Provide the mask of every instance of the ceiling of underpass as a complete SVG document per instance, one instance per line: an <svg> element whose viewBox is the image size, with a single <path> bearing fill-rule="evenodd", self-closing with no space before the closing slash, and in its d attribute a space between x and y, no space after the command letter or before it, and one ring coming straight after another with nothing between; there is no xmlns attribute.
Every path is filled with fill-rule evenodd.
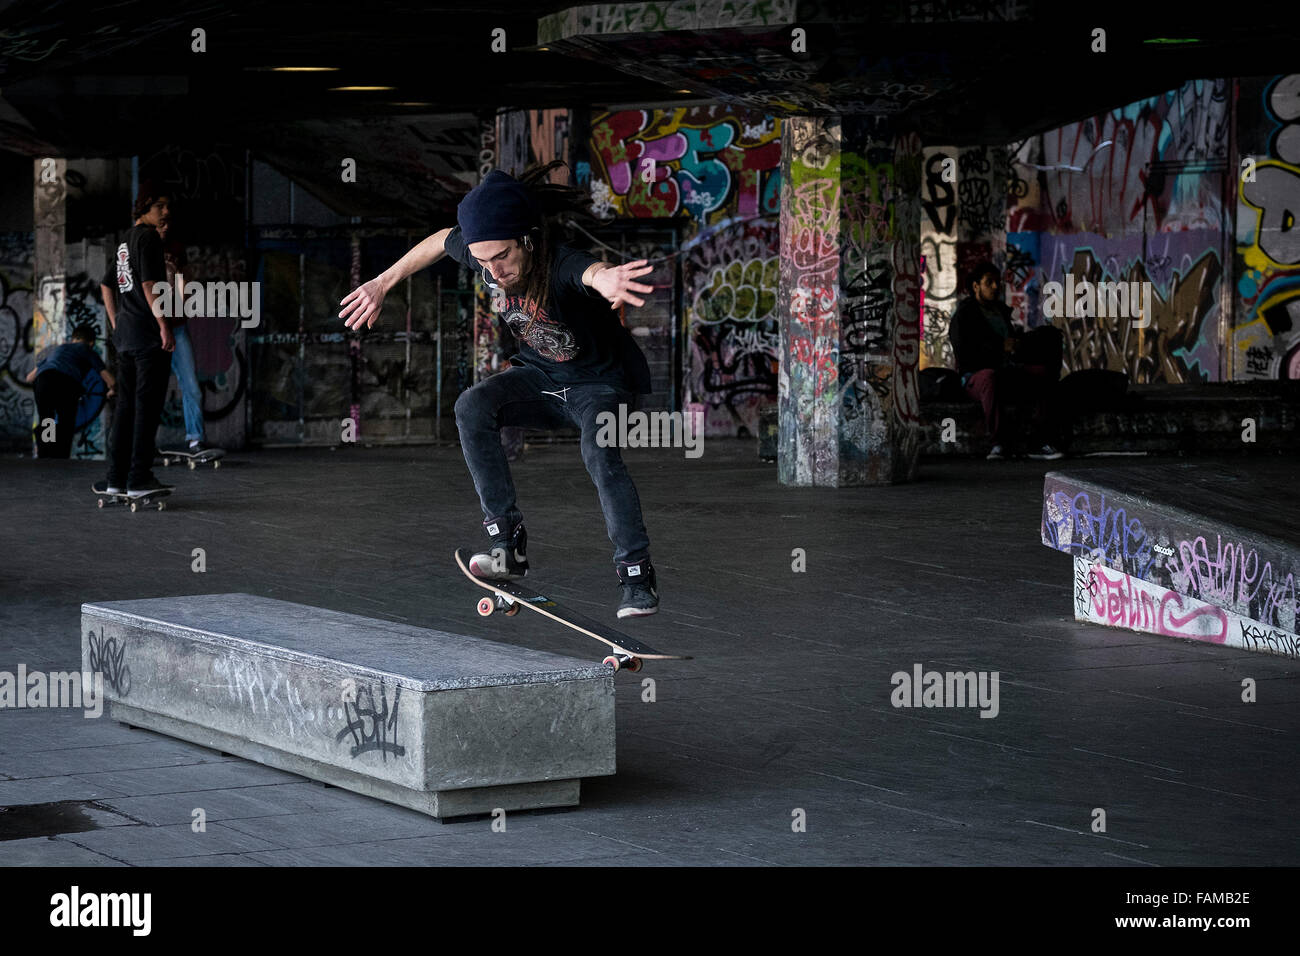
<svg viewBox="0 0 1300 956"><path fill-rule="evenodd" d="M866 6L829 0L682 0L580 7L564 0L494 0L473 4L397 2L235 3L207 0L161 6L145 0L114 0L91 7L67 0L0 0L0 148L30 156L123 156L193 139L240 144L328 198L338 191L340 156L374 171L371 194L388 194L399 209L406 188L425 190L432 206L462 191L479 149L472 119L505 107L588 108L717 98L782 115L835 111L892 115L929 142L948 144L1007 143L1177 86L1187 79L1274 73L1294 69L1300 26L1280 11L1208 16L1113 2L1070 5L1041 0L941 4L902 0ZM504 30L507 53L492 52L493 30ZM336 68L329 72L275 72L284 66ZM1095 29L1105 30L1106 53L1093 52ZM192 50L194 29L205 30L206 51ZM385 90L341 91L344 86L384 86ZM791 32L804 30L802 51Z"/></svg>

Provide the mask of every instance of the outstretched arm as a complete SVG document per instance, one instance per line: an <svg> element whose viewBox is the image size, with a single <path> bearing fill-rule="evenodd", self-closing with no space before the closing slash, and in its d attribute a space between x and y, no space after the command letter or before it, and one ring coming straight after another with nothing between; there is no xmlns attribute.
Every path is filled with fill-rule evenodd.
<svg viewBox="0 0 1300 956"><path fill-rule="evenodd" d="M637 292L647 294L654 292L654 287L634 280L653 271L653 266L649 265L647 260L641 259L618 266L602 262L593 263L584 273L582 278L583 284L591 287L609 301L612 307L617 307L625 302L635 306L644 306L644 300L633 294Z"/></svg>
<svg viewBox="0 0 1300 956"><path fill-rule="evenodd" d="M445 253L445 239L452 233L452 228L445 228L424 239L399 260L378 276L355 289L341 301L342 310L339 315L345 322L346 327L353 330L372 327L380 314L387 292L406 277L437 262Z"/></svg>

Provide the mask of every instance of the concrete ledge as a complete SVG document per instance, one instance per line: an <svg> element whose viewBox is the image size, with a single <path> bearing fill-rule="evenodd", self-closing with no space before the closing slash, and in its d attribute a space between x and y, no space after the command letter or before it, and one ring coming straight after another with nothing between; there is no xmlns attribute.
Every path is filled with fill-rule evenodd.
<svg viewBox="0 0 1300 956"><path fill-rule="evenodd" d="M1280 628L1266 626L1235 613L1144 581L1077 555L1074 559L1075 586L1074 591L1076 620L1153 634L1197 641L1300 659L1300 635Z"/></svg>
<svg viewBox="0 0 1300 956"><path fill-rule="evenodd" d="M1235 614L1251 622L1288 633L1296 632L1300 543L1276 536L1300 527L1300 507L1282 493L1262 508L1260 502L1239 493L1233 470L1220 465L1166 464L1156 467L1124 467L1048 472L1044 480L1041 538L1042 544Z"/></svg>
<svg viewBox="0 0 1300 956"><path fill-rule="evenodd" d="M440 817L577 804L580 778L615 772L613 673L608 666L458 635L243 594L221 594L82 605L82 667L103 672L112 717Z"/></svg>

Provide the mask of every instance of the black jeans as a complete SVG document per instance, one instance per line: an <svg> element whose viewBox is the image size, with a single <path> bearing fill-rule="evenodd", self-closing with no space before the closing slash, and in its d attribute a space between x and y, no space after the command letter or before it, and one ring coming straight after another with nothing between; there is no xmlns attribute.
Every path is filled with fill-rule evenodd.
<svg viewBox="0 0 1300 956"><path fill-rule="evenodd" d="M633 405L634 396L626 390L603 384L557 386L541 371L532 367L516 366L492 376L462 393L455 403L455 413L464 456L479 495L484 518L505 517L512 527L522 518L500 434L501 427L563 428L576 425L581 431L581 452L585 466L597 489L609 538L614 546L614 563L634 563L649 557L649 540L643 521L639 497L617 446L602 447L596 442L599 412L608 411L617 416L619 404Z"/></svg>
<svg viewBox="0 0 1300 956"><path fill-rule="evenodd" d="M38 412L37 439L37 457L69 459L76 425L79 399L82 392L82 383L59 371L48 369L37 376L33 384ZM54 442L43 441L46 419L57 419Z"/></svg>
<svg viewBox="0 0 1300 956"><path fill-rule="evenodd" d="M128 488L149 482L153 477L152 470L156 435L171 373L171 353L159 347L118 352L117 406L113 421L107 480L110 485L121 487L123 477Z"/></svg>

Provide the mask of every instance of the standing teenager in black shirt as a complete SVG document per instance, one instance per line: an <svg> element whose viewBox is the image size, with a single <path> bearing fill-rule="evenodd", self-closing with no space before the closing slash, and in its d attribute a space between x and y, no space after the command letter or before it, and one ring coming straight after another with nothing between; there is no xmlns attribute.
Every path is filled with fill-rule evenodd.
<svg viewBox="0 0 1300 956"><path fill-rule="evenodd" d="M157 230L169 220L169 202L167 194L150 182L142 183L134 207L135 225L128 231L103 279L101 286L118 356L118 401L110 438L107 480L93 486L97 492L122 493L135 496L170 487L158 481L152 473L156 435L171 373L171 355L175 343L166 319L161 315L153 284L167 281L162 241Z"/></svg>

